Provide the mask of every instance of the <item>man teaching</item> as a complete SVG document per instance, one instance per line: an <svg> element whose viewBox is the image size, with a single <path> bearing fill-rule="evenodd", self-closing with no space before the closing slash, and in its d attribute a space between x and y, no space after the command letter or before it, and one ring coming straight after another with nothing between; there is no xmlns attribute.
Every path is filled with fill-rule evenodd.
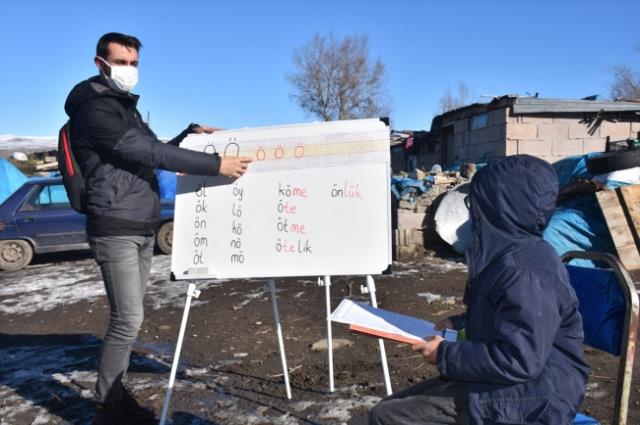
<svg viewBox="0 0 640 425"><path fill-rule="evenodd" d="M138 80L138 64L141 42L135 37L118 33L107 33L98 40L94 61L100 74L77 84L71 91L65 103L65 110L71 121L71 147L85 179L86 192L87 232L93 254L100 268L110 307L110 319L101 348L96 389L97 412L93 424L155 423L153 412L143 408L122 384L129 362L132 346L143 321L144 296L149 275L160 210L159 188L154 172L155 168L200 175L222 175L239 178L247 169L250 158L220 158L216 155L182 149L177 146L190 133L214 132L212 128L193 124L168 143L161 142L143 121L137 107L138 96L131 93Z"/></svg>

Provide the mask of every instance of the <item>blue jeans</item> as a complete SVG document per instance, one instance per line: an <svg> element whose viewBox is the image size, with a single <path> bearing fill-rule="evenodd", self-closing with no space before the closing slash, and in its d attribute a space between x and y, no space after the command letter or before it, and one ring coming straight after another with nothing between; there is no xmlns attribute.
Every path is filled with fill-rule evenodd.
<svg viewBox="0 0 640 425"><path fill-rule="evenodd" d="M106 403L122 399L123 390L121 382L127 371L131 350L144 318L144 297L151 266L154 244L154 236L103 236L95 237L89 236L89 242L95 258L100 268L110 308L110 319L101 348L96 389L96 402Z"/></svg>

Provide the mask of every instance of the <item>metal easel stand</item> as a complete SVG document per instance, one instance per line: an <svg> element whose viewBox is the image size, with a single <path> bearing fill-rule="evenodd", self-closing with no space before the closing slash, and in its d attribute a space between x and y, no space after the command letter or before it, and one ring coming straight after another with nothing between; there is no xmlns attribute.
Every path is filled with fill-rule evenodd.
<svg viewBox="0 0 640 425"><path fill-rule="evenodd" d="M323 278L318 278L318 285L325 287L326 303L327 336L328 352L329 384L329 392L335 392L334 381L333 358L332 329L330 316L331 312L330 293L331 279L330 275ZM382 339L378 339L380 353L387 396L393 393L392 392L384 343ZM375 283L371 275L366 276L366 286L362 285L361 290L363 294L370 294L372 307L377 307Z"/></svg>
<svg viewBox="0 0 640 425"><path fill-rule="evenodd" d="M292 398L287 364L281 324L277 301L277 297L275 285L275 281L273 278L268 280L268 285L271 295L273 309L277 336L282 365L287 400Z"/></svg>
<svg viewBox="0 0 640 425"><path fill-rule="evenodd" d="M331 276L325 276L322 278L318 277L318 286L325 286L326 304L326 311L327 333L327 346L328 358L329 380L329 392L331 393L335 391L334 382L333 357L333 343L332 339L331 312L330 292L331 280Z"/></svg>
<svg viewBox="0 0 640 425"><path fill-rule="evenodd" d="M187 293L187 297L180 328L172 365L169 382L167 387L159 425L164 425L166 420L171 397L179 362L180 355L187 322L192 298L197 299L202 291L196 289L196 284L192 282L188 284Z"/></svg>
<svg viewBox="0 0 640 425"><path fill-rule="evenodd" d="M378 339L380 353L387 396L391 395L393 393L391 385L390 380L386 355L386 351L384 345L383 339ZM376 291L375 284L373 279L371 275L367 275L366 280L366 288L363 284L361 287L361 292L364 294L369 293L371 299L371 303L374 308L377 308Z"/></svg>

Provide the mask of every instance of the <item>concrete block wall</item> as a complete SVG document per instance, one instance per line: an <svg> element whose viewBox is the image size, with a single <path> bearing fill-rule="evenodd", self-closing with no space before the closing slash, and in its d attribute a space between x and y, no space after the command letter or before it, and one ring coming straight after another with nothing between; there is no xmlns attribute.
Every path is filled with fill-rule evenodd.
<svg viewBox="0 0 640 425"><path fill-rule="evenodd" d="M507 127L507 108L503 108L487 112L487 126L481 128L470 130L470 118L463 119L455 122L454 127L454 138L456 162L460 164L468 162L478 162L483 161L490 157L502 156L506 155L504 142L506 137Z"/></svg>
<svg viewBox="0 0 640 425"><path fill-rule="evenodd" d="M505 155L529 154L551 162L555 162L567 156L585 154L591 152L600 152L605 150L607 135L612 140L620 140L636 136L640 128L640 121L620 120L614 122L603 120L599 126L594 127L589 123L583 121L583 114L559 117L549 116L516 116L509 114L507 118L505 148Z"/></svg>

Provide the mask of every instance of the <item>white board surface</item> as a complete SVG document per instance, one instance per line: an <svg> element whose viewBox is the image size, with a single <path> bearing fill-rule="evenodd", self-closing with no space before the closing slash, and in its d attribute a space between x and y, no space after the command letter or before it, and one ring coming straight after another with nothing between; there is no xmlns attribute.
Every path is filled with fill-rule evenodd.
<svg viewBox="0 0 640 425"><path fill-rule="evenodd" d="M231 278L379 274L391 263L389 136L388 128L380 120L355 120L337 122L223 131L208 135L193 135L183 142L182 146L191 149L230 155L250 156L254 159L245 175L237 180L224 177L179 176L174 217L174 233L171 269L176 279Z"/></svg>

